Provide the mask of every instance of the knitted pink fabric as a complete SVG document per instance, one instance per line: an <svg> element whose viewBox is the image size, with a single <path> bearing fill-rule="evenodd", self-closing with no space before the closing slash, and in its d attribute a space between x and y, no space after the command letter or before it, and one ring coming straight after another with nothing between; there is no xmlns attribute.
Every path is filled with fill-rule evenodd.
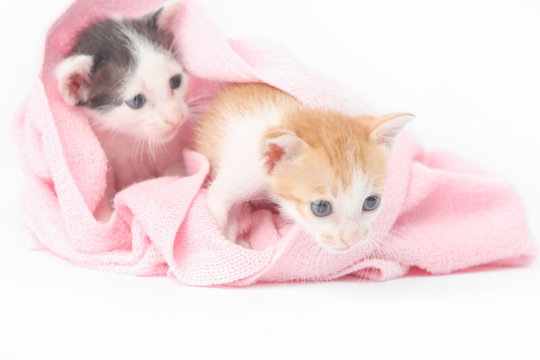
<svg viewBox="0 0 540 360"><path fill-rule="evenodd" d="M209 169L207 159L191 150L183 151L190 176L157 178L133 185L118 193L114 200L115 212L108 223L97 222L92 214L105 191L107 160L83 113L65 104L58 93L52 74L54 67L70 49L78 32L96 19L115 14L134 18L159 7L164 0L79 0L74 3L52 27L47 38L41 75L17 118L17 131L27 177L24 201L25 225L37 245L81 266L136 275L170 275L187 285L246 285L261 282L334 279L349 274L371 279L384 280L404 276L413 265L436 275L484 264L525 265L535 257L536 249L528 230L522 205L515 191L502 181L449 154L441 152L426 153L416 140L406 133L401 137L390 161L385 192L385 206L375 223L375 235L384 243L376 248L360 247L346 254L334 254L323 251L299 226L281 223L279 217L267 210L246 210L240 223L254 249L245 249L227 240L221 235L207 209L203 184ZM358 98L306 70L281 50L257 41L227 40L195 1L186 1L174 27L180 53L189 72L194 76L188 97L212 94L215 88L224 82L265 82L284 90L306 102L357 114L369 112L369 108Z"/></svg>

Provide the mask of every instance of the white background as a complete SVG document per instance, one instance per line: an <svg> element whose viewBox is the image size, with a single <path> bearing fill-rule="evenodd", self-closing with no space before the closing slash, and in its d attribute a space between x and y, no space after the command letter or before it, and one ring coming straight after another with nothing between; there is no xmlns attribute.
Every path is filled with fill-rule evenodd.
<svg viewBox="0 0 540 360"><path fill-rule="evenodd" d="M224 358L370 358L458 359L483 358L540 359L540 266L442 276L412 277L381 283L350 282L262 285L244 289L189 288L167 278L138 278L78 268L44 252L30 252L19 245L15 199L21 188L21 173L12 130L13 114L37 74L37 58L46 27L70 1L66 0L1 2L0 111L0 154L2 163L0 214L0 359ZM263 37L279 42L311 68L358 92L383 111L406 111L418 114L411 128L429 148L445 148L475 161L508 178L520 191L527 207L530 225L537 240L540 234L540 147L540 4L537 0L477 1L419 1L201 0L230 37Z"/></svg>

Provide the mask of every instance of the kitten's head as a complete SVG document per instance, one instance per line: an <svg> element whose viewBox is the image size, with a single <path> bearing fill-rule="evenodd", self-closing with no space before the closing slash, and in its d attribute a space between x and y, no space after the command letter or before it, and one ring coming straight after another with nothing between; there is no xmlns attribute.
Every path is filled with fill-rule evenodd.
<svg viewBox="0 0 540 360"><path fill-rule="evenodd" d="M173 36L169 29L179 8L179 3L175 3L154 13L135 20L116 20L108 19L95 23L80 34L71 55L57 66L56 75L59 89L67 104L82 106L87 109L95 125L108 132L125 134L138 138L162 142L172 139L187 117L187 106L183 99L187 89L188 77L183 67L175 57L173 47Z"/></svg>
<svg viewBox="0 0 540 360"><path fill-rule="evenodd" d="M372 223L380 211L384 198L384 187L387 159L395 138L405 125L414 116L407 114L398 114L375 117L366 116L354 118L330 111L318 111L302 109L291 113L285 118L280 127L269 130L262 142L261 147L268 178L274 189L276 201L282 208L283 213L294 221L303 225L315 238L322 247L335 252L344 252L365 241L370 237Z"/></svg>

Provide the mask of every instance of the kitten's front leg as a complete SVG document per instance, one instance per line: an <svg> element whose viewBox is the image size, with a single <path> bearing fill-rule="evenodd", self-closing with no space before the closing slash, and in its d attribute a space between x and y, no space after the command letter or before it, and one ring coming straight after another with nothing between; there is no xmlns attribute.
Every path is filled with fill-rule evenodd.
<svg viewBox="0 0 540 360"><path fill-rule="evenodd" d="M216 222L217 226L227 239L236 242L237 226L236 211L231 211L238 207L234 205L237 205L246 199L245 188L240 185L243 181L238 181L238 176L233 174L229 174L222 172L217 175L215 179L210 185L207 196L207 201L209 209Z"/></svg>
<svg viewBox="0 0 540 360"><path fill-rule="evenodd" d="M253 176L246 174L241 169L230 167L225 167L227 170L219 172L209 188L207 195L207 201L210 211L216 222L218 227L227 239L237 243L238 217L240 213L242 203L248 201L253 193L258 183L254 181ZM239 245L247 247L244 243Z"/></svg>
<svg viewBox="0 0 540 360"><path fill-rule="evenodd" d="M230 210L234 204L234 200L230 197L230 190L225 182L218 176L211 184L208 190L207 197L207 203L210 211L220 231L225 234L228 215Z"/></svg>

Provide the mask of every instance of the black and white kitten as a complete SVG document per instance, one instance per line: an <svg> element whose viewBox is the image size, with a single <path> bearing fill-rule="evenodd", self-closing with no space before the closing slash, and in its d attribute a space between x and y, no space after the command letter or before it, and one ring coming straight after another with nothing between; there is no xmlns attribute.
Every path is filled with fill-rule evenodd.
<svg viewBox="0 0 540 360"><path fill-rule="evenodd" d="M104 150L114 174L114 190L117 191L135 182L166 174L178 174L183 167L180 163L181 155L175 140L188 115L188 107L184 99L188 84L188 77L174 50L174 41L170 28L180 7L180 2L175 2L139 19L106 19L93 24L81 32L71 53L56 67L56 76L59 89L66 103L83 108L89 117L92 126Z"/></svg>

